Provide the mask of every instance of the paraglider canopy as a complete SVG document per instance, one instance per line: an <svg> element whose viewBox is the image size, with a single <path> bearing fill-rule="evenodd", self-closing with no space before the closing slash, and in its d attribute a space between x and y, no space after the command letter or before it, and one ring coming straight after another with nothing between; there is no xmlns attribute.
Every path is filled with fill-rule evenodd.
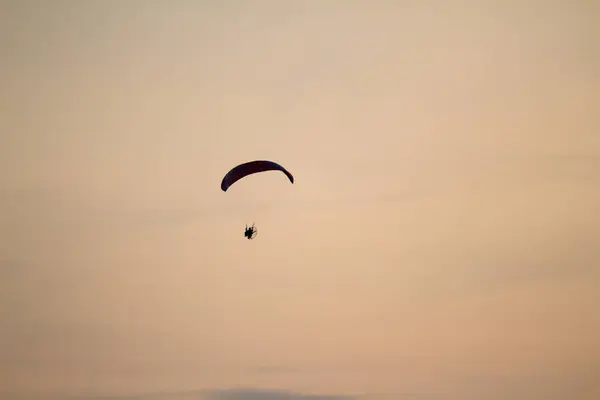
<svg viewBox="0 0 600 400"><path fill-rule="evenodd" d="M286 175L291 183L294 184L294 178L292 174L279 164L272 161L262 160L255 160L238 165L229 171L224 177L221 183L221 188L225 193L229 188L229 187L239 180L249 175L261 172L270 171L280 171Z"/></svg>

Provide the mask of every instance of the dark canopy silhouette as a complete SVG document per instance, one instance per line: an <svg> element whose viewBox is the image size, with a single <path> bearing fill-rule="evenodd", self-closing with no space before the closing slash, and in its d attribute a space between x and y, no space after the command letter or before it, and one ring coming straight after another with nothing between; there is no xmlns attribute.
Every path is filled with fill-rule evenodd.
<svg viewBox="0 0 600 400"><path fill-rule="evenodd" d="M239 180L249 175L267 171L280 171L286 175L292 184L294 183L294 176L282 166L276 162L265 160L255 160L238 165L229 171L224 177L221 183L221 188L225 193L229 188L229 187Z"/></svg>

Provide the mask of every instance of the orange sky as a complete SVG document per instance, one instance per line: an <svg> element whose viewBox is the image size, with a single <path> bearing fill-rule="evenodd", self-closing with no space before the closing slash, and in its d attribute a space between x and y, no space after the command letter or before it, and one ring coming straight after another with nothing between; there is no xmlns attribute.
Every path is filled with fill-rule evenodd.
<svg viewBox="0 0 600 400"><path fill-rule="evenodd" d="M600 8L592 2L342 1L16 1L0 0L0 394L36 391L58 393L141 392L247 386L330 393L438 393L441 399L600 399L600 293ZM250 158L278 160L296 176L296 185L277 172L250 177L223 193L218 185L229 168ZM252 243L243 238L244 224L256 222L260 234Z"/></svg>

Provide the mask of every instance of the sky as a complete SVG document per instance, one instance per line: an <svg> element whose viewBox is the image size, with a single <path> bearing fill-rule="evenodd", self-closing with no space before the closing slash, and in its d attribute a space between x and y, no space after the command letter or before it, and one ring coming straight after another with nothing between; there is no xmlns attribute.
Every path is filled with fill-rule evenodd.
<svg viewBox="0 0 600 400"><path fill-rule="evenodd" d="M75 396L157 394L151 398L179 399L204 396L219 400L377 399L501 400L600 399L600 59L600 5L590 1L450 1L102 0L0 0L0 398L34 395ZM293 185L277 171L251 176L222 193L219 182L231 167L254 158L278 161L296 176ZM244 225L256 222L258 237L251 242L243 238Z"/></svg>

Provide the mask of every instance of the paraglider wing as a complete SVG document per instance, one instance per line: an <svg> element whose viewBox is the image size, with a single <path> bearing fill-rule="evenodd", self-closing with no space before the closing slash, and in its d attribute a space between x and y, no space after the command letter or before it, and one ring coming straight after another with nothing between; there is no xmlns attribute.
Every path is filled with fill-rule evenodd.
<svg viewBox="0 0 600 400"><path fill-rule="evenodd" d="M222 181L221 186L222 191L226 192L230 186L239 180L249 175L261 172L270 171L281 171L286 175L292 184L294 183L294 176L282 166L275 162L264 160L257 160L244 163L237 166L230 170L225 176Z"/></svg>

